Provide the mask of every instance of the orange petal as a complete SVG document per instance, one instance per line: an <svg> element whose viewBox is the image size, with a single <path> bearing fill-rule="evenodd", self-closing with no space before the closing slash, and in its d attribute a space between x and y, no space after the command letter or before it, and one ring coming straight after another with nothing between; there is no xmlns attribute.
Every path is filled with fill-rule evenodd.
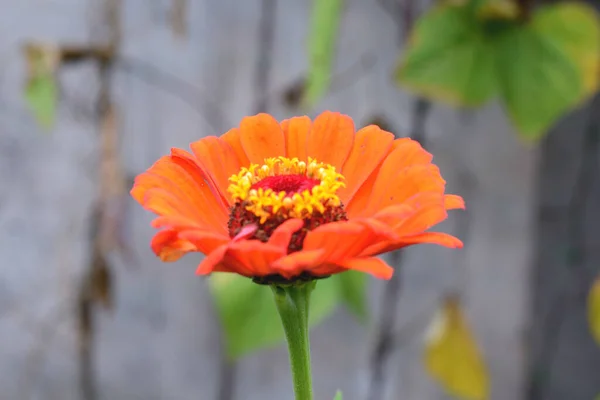
<svg viewBox="0 0 600 400"><path fill-rule="evenodd" d="M334 166L337 171L342 171L342 168L352 148L354 139L354 124L351 118L343 114L325 111L315 119L307 141L307 153L309 157L313 157L319 162L327 163Z"/></svg>
<svg viewBox="0 0 600 400"><path fill-rule="evenodd" d="M343 167L342 172L345 178L346 187L339 190L338 194L343 203L347 203L354 195L388 153L394 140L393 134L384 131L375 125L371 125L359 130L356 134L352 149Z"/></svg>
<svg viewBox="0 0 600 400"><path fill-rule="evenodd" d="M210 220L204 219L200 210L195 207L193 208L188 207L183 201L169 190L161 188L155 188L147 191L143 203L144 208L158 215L174 215L181 216L186 219L195 221L197 226L212 226L218 223L214 220Z"/></svg>
<svg viewBox="0 0 600 400"><path fill-rule="evenodd" d="M308 232L304 240L303 250L314 250L321 249L325 251L324 257L324 261L333 264L339 264L340 260L354 257L359 254L366 248L374 243L390 239L386 234L388 232L375 230L368 224L360 223L360 221L342 221L322 225L312 231Z"/></svg>
<svg viewBox="0 0 600 400"><path fill-rule="evenodd" d="M275 229L268 241L269 244L283 249L285 251L287 251L292 235L299 230L304 226L304 221L300 219L288 219Z"/></svg>
<svg viewBox="0 0 600 400"><path fill-rule="evenodd" d="M180 238L189 242L200 252L204 254L209 254L220 246L230 242L230 237L209 231L195 230L186 230L184 231L180 231L179 236Z"/></svg>
<svg viewBox="0 0 600 400"><path fill-rule="evenodd" d="M156 218L151 222L151 226L158 229L163 228L171 228L176 230L180 230L188 228L198 228L198 224L194 221L179 215L169 215L167 216L160 216Z"/></svg>
<svg viewBox="0 0 600 400"><path fill-rule="evenodd" d="M269 275L274 273L272 265L275 261L285 255L285 249L255 240L243 241L230 246L224 258L223 263L231 268L235 271L238 267L242 271L249 271L251 275L245 275L254 277Z"/></svg>
<svg viewBox="0 0 600 400"><path fill-rule="evenodd" d="M394 165L390 162L383 165L381 170L375 183L371 195L371 200L365 213L367 215L374 213L379 209L392 205L402 203L411 197L422 192L437 192L441 194L444 192L445 182L441 176L438 167L432 164L420 165L412 165L399 171L394 169Z"/></svg>
<svg viewBox="0 0 600 400"><path fill-rule="evenodd" d="M435 244L450 248L463 248L463 242L453 236L444 233L434 232L426 232L416 235L403 237L397 241L392 241L385 243L378 243L365 249L361 255L362 256L371 256L385 253L416 244Z"/></svg>
<svg viewBox="0 0 600 400"><path fill-rule="evenodd" d="M213 136L209 136L191 144L191 148L199 163L203 165L215 183L221 195L226 199L228 204L231 205L231 198L227 190L229 183L229 177L239 172L241 166L235 152L231 146L225 141Z"/></svg>
<svg viewBox="0 0 600 400"><path fill-rule="evenodd" d="M285 140L280 125L272 116L263 113L253 116L243 118L240 124L240 137L243 148L251 163L262 165L265 158L281 156L285 155Z"/></svg>
<svg viewBox="0 0 600 400"><path fill-rule="evenodd" d="M441 222L447 218L447 212L442 203L438 203L422 207L418 209L411 215L395 226L394 229L398 235L405 236L421 233Z"/></svg>
<svg viewBox="0 0 600 400"><path fill-rule="evenodd" d="M295 117L281 122L281 128L285 137L286 149L286 157L291 158L295 157L302 161L307 162L307 139L311 129L312 123L309 117L305 116L300 117Z"/></svg>
<svg viewBox="0 0 600 400"><path fill-rule="evenodd" d="M137 176L131 192L132 197L142 205L147 192L152 189L161 188L169 190L183 203L192 208L197 208L200 206L195 199L199 197L206 198L211 206L215 207L220 207L219 202L215 200L215 194L204 184L204 180L198 181L199 177L195 173L191 174L187 169L187 165L182 166L171 156L163 156L145 172Z"/></svg>
<svg viewBox="0 0 600 400"><path fill-rule="evenodd" d="M325 276L332 275L347 271L347 269L338 265L327 263L316 265L310 268L310 274L314 276Z"/></svg>
<svg viewBox="0 0 600 400"><path fill-rule="evenodd" d="M228 248L227 244L225 244L220 246L207 255L200 263L196 271L196 275L206 275L211 273L215 270L218 265L221 265L225 254ZM229 272L234 272L232 271L226 271Z"/></svg>
<svg viewBox="0 0 600 400"><path fill-rule="evenodd" d="M242 145L240 135L240 130L237 128L233 128L221 136L220 138L229 144L234 151L236 155L241 166L249 166L250 163L248 157L245 152Z"/></svg>
<svg viewBox="0 0 600 400"><path fill-rule="evenodd" d="M394 141L392 153L390 156L397 157L395 161L398 168L404 168L413 165L418 165L429 164L433 158L432 154L426 151L419 142L409 138L399 138Z"/></svg>
<svg viewBox="0 0 600 400"><path fill-rule="evenodd" d="M168 193L175 199L174 203L176 203L179 210L173 211L189 218L190 216L198 220L199 211L197 206L192 201L193 195L198 195L198 191L192 186L180 181L176 175L171 179L165 176L158 175L151 172L144 172L136 177L134 185L130 193L135 200L139 202L142 206L146 207L145 202L148 193L155 191L159 189Z"/></svg>
<svg viewBox="0 0 600 400"><path fill-rule="evenodd" d="M197 273L202 275L212 273L218 265L219 271L226 272L234 272L247 277L265 276L273 273L272 264L285 254L282 249L256 240L243 240L238 242L231 242L230 244L219 247L207 256L200 264L198 268Z"/></svg>
<svg viewBox="0 0 600 400"><path fill-rule="evenodd" d="M172 262L177 260L187 253L196 250L196 247L191 243L178 237L178 232L173 230L164 230L155 234L151 242L151 248L160 259L164 262Z"/></svg>
<svg viewBox="0 0 600 400"><path fill-rule="evenodd" d="M349 217L369 216L381 208L378 202L387 194L385 188L389 189L400 186L398 182L393 181L394 177L404 169L413 165L426 165L430 163L432 159L432 155L424 150L419 143L409 138L402 138L394 140L389 154L375 170L358 190L347 206L347 210ZM378 190L377 194L373 191Z"/></svg>
<svg viewBox="0 0 600 400"><path fill-rule="evenodd" d="M402 242L406 245L409 245L421 243L437 244L445 247L452 248L463 248L463 242L457 238L451 235L445 233L437 232L426 232L416 235L402 238Z"/></svg>
<svg viewBox="0 0 600 400"><path fill-rule="evenodd" d="M465 204L464 200L461 196L455 195L445 195L444 197L444 201L445 207L447 210L458 209L465 209Z"/></svg>
<svg viewBox="0 0 600 400"><path fill-rule="evenodd" d="M210 196L213 200L223 211L226 215L228 212L228 207L215 182L210 174L205 169L202 165L198 163L195 157L183 149L171 148L171 160L185 170L197 184L203 193Z"/></svg>
<svg viewBox="0 0 600 400"><path fill-rule="evenodd" d="M346 207L346 212L349 219L353 219L367 215L366 210L368 210L368 205L371 200L371 194L381 166L378 166L361 186L355 194L349 201Z"/></svg>
<svg viewBox="0 0 600 400"><path fill-rule="evenodd" d="M378 258L374 257L368 257L364 258L355 258L346 260L342 263L340 265L345 268L362 272L369 273L377 278L384 279L390 279L394 273L394 269L382 260Z"/></svg>
<svg viewBox="0 0 600 400"><path fill-rule="evenodd" d="M386 207L375 214L372 218L385 224L389 226L393 227L397 225L403 221L415 212L414 208L407 204L400 204Z"/></svg>
<svg viewBox="0 0 600 400"><path fill-rule="evenodd" d="M325 257L326 253L324 249L318 249L314 250L304 250L286 255L277 260L273 264L273 268L278 271L283 276L291 277L299 275L302 272L306 270L310 270L315 267L321 265Z"/></svg>

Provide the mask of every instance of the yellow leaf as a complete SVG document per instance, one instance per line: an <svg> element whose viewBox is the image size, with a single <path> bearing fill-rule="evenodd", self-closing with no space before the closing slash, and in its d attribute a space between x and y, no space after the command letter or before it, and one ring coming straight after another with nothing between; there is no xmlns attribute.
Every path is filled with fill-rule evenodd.
<svg viewBox="0 0 600 400"><path fill-rule="evenodd" d="M477 14L479 18L486 19L501 19L514 20L520 16L520 10L518 5L515 1L509 0L488 0L478 9Z"/></svg>
<svg viewBox="0 0 600 400"><path fill-rule="evenodd" d="M434 318L427 332L424 354L424 360L427 371L449 394L458 398L470 400L486 400L489 396L489 379L487 369L479 349L462 312L458 298L454 296L448 296Z"/></svg>
<svg viewBox="0 0 600 400"><path fill-rule="evenodd" d="M594 283L589 293L588 298L588 319L590 327L591 332L594 339L600 344L600 277Z"/></svg>

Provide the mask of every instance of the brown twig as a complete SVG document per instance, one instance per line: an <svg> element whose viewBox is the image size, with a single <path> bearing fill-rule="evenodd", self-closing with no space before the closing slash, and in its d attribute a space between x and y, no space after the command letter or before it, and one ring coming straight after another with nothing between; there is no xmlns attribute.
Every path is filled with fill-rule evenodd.
<svg viewBox="0 0 600 400"><path fill-rule="evenodd" d="M188 29L186 15L187 17L188 0L172 0L171 13L171 25L172 29L176 36L181 37L186 37Z"/></svg>
<svg viewBox="0 0 600 400"><path fill-rule="evenodd" d="M531 365L527 393L527 400L541 400L546 398L548 378L555 364L562 329L570 309L575 303L579 304L589 289L589 284L595 273L585 268L587 262L586 239L584 225L587 209L592 193L591 189L597 177L597 172L600 165L600 119L596 110L600 110L600 95L592 101L590 117L582 145L581 152L582 156L579 171L571 195L567 210L568 252L565 262L567 276L559 292L552 301L540 323L543 334L539 342ZM541 214L539 218L544 218L545 214Z"/></svg>
<svg viewBox="0 0 600 400"><path fill-rule="evenodd" d="M393 277L385 285L382 296L381 305L381 311L375 344L371 355L370 370L371 374L369 388L367 396L367 400L379 400L383 398L385 383L385 366L393 351L395 341L395 324L397 317L397 309L402 290L401 269L403 259L401 249L391 254L390 264L396 268ZM425 123L432 104L428 101L420 98L415 101L413 110L412 131L410 136L424 145L425 137Z"/></svg>

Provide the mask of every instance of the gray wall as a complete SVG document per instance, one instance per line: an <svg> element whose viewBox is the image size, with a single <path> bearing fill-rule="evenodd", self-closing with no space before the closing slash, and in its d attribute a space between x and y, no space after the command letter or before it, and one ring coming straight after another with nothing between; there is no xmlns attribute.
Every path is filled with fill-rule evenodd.
<svg viewBox="0 0 600 400"><path fill-rule="evenodd" d="M24 108L21 91L25 70L19 47L27 39L82 43L102 39L103 25L99 0L6 1L0 16L0 51L3 56L0 91L0 253L4 255L0 282L0 400L67 400L79 398L76 311L75 303L91 252L88 239L93 206L98 194L99 139L92 112L99 85L98 70L91 62L62 69L60 75L63 99L56 129L50 134L41 133ZM423 246L406 251L401 298L395 319L400 338L386 366L385 384L387 399L440 400L446 398L424 372L420 360L423 332L442 294L459 290L466 305L467 315L479 339L491 374L493 400L522 400L526 391L527 331L530 322L530 277L534 264L537 210L537 152L519 143L498 105L492 104L468 115L435 105L426 124L427 141L448 181L449 191L466 196L468 212L454 213L442 229L462 235L467 243L462 252ZM124 0L122 59L113 77L113 87L119 109L122 164L129 177L139 173L171 147L184 147L201 136L220 133L257 109L256 74L260 0L189 0L188 37L176 38L168 24L169 1ZM175 264L161 264L149 251L151 216L128 199L125 225L137 258L132 266L116 254L111 259L115 277L115 309L96 312L96 345L93 365L101 400L133 399L156 400L216 399L219 376L219 333L213 318L205 282L192 275L200 256L190 256ZM410 132L412 97L390 85L390 76L398 50L398 26L374 0L351 0L343 16L336 71L354 70L365 56L375 65L355 72L316 108L340 110L363 124L375 114L384 114L400 135ZM342 309L312 333L316 399L331 399L337 388L343 388L346 400L366 399L371 374L369 360L377 337L379 305L384 282L372 282L371 295L374 322L370 327L361 327ZM280 119L296 113L283 105L280 94L306 70L305 41L309 11L309 1L277 0L268 110ZM281 346L243 359L237 372L236 399L292 399L286 350ZM553 399L588 400L566 376L575 363L564 350L558 358L564 362ZM564 125L547 145L561 153L563 132L583 131L583 126ZM576 341L583 331L580 304L572 334L564 333L560 342ZM544 199L555 198L560 190L549 181ZM566 156L548 161L559 173ZM218 111L207 111L206 99L215 104Z"/></svg>

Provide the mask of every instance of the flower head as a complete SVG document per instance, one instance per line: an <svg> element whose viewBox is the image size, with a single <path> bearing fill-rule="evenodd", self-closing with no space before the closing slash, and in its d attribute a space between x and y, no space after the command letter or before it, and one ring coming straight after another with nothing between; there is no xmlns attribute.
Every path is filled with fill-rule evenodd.
<svg viewBox="0 0 600 400"><path fill-rule="evenodd" d="M419 143L408 138L395 139L392 134L372 125L355 131L351 118L338 113L324 112L313 121L306 117L297 117L279 122L269 115L261 114L244 118L239 126L218 137L206 137L191 144L191 153L175 148L138 177L130 193L142 206L158 215L151 225L161 230L152 239L152 248L162 261L175 261L187 252L200 252L207 255L198 267L198 273L233 272L263 282L315 279L350 270L364 271L389 280L394 270L375 255L418 243L433 243L453 248L463 247L461 241L452 236L427 230L447 218L447 210L465 207L461 197L445 194L445 183L437 167L431 163L432 157Z"/></svg>

